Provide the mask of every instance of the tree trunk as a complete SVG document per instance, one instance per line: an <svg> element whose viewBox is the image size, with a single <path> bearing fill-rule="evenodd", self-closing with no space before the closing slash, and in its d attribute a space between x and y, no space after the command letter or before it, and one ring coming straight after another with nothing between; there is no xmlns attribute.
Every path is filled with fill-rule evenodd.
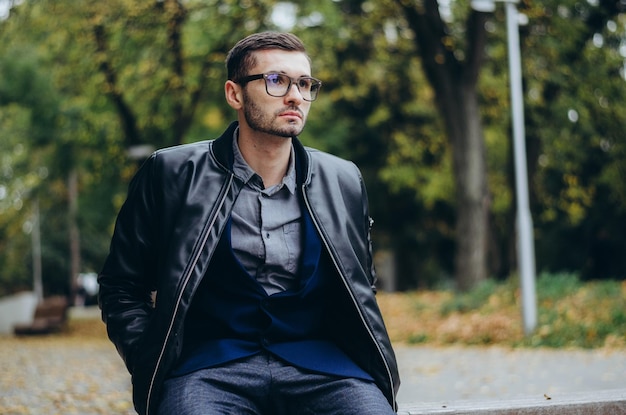
<svg viewBox="0 0 626 415"><path fill-rule="evenodd" d="M33 289L39 303L43 302L44 294L43 290L42 269L41 240L40 225L40 219L39 196L36 196L33 201L33 228L31 233L32 249L33 282Z"/></svg>
<svg viewBox="0 0 626 415"><path fill-rule="evenodd" d="M79 227L77 222L78 210L78 175L76 167L69 172L68 179L68 200L69 208L68 212L69 232L70 262L70 273L69 277L70 297L70 301L74 304L75 297L77 293L77 279L80 272L81 263L80 250L80 236Z"/></svg>
<svg viewBox="0 0 626 415"><path fill-rule="evenodd" d="M455 269L455 278L458 288L464 292L487 278L487 255L489 228L488 214L489 208L485 147L477 94L478 75L484 60L484 49L486 34L484 27L487 14L471 10L466 25L467 44L463 60L458 60L448 41L450 31L441 17L437 0L424 0L416 3L397 1L406 17L409 26L415 34L415 43L420 54L425 74L435 93L437 107L445 123L447 135L452 148L457 207Z"/></svg>
<svg viewBox="0 0 626 415"><path fill-rule="evenodd" d="M475 88L471 87L459 86L460 94L458 103L453 105L459 110L456 117L454 112L444 116L453 152L457 210L456 235L457 249L455 255L455 278L458 289L465 292L487 278L487 256L489 221L488 222L489 202L486 178L486 166L485 147Z"/></svg>

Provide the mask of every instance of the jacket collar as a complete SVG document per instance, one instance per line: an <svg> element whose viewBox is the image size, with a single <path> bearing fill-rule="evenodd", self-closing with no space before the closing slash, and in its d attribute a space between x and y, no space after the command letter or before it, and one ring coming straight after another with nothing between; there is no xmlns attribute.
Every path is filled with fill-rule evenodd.
<svg viewBox="0 0 626 415"><path fill-rule="evenodd" d="M234 120L228 127L221 136L214 141L213 148L213 152L218 162L224 166L230 171L233 171L234 158L233 149L233 139L235 130L238 126L238 122ZM295 154L296 181L298 185L308 182L309 176L309 158L306 150L298 138L294 135L292 142Z"/></svg>

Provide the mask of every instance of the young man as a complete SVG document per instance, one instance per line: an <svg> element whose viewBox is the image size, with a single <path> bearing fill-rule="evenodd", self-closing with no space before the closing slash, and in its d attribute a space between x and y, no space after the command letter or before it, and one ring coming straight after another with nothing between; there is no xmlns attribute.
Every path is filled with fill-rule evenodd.
<svg viewBox="0 0 626 415"><path fill-rule="evenodd" d="M185 415L224 414L361 414L382 415L395 413L395 397L399 384L396 360L375 297L375 277L371 255L370 224L366 193L359 170L354 164L301 145L297 136L304 128L311 104L318 95L322 83L311 76L310 60L300 40L292 34L265 32L249 36L236 44L227 57L228 79L225 84L226 101L237 113L237 119L220 138L156 151L140 169L130 185L128 197L119 214L108 257L99 278L102 314L109 335L132 374L134 403L138 414Z"/></svg>

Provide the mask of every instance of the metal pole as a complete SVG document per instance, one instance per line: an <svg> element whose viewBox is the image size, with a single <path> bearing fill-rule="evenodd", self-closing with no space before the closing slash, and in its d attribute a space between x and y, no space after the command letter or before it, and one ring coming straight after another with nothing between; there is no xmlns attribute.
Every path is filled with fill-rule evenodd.
<svg viewBox="0 0 626 415"><path fill-rule="evenodd" d="M506 12L511 96L511 105L513 125L513 136L517 201L518 257L522 298L522 309L525 335L529 335L534 331L537 325L537 306L535 280L535 265L533 231L533 224L529 206L525 138L521 61L517 5L512 1L506 1Z"/></svg>

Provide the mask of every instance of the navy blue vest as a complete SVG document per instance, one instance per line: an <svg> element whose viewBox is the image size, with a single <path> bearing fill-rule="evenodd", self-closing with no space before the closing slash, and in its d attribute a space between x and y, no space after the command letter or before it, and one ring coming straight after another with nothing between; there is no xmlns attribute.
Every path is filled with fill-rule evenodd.
<svg viewBox="0 0 626 415"><path fill-rule="evenodd" d="M223 233L204 278L195 294L186 318L183 349L178 365L172 372L170 376L179 376L201 369L211 367L266 351L298 367L311 371L345 377L353 377L372 380L371 376L359 367L329 339L329 324L333 317L330 313L331 300L330 281L336 275L322 251L321 243L306 209L304 209L304 247L300 265L300 287L269 296L255 278L246 272L234 255L230 244L230 220Z"/></svg>

